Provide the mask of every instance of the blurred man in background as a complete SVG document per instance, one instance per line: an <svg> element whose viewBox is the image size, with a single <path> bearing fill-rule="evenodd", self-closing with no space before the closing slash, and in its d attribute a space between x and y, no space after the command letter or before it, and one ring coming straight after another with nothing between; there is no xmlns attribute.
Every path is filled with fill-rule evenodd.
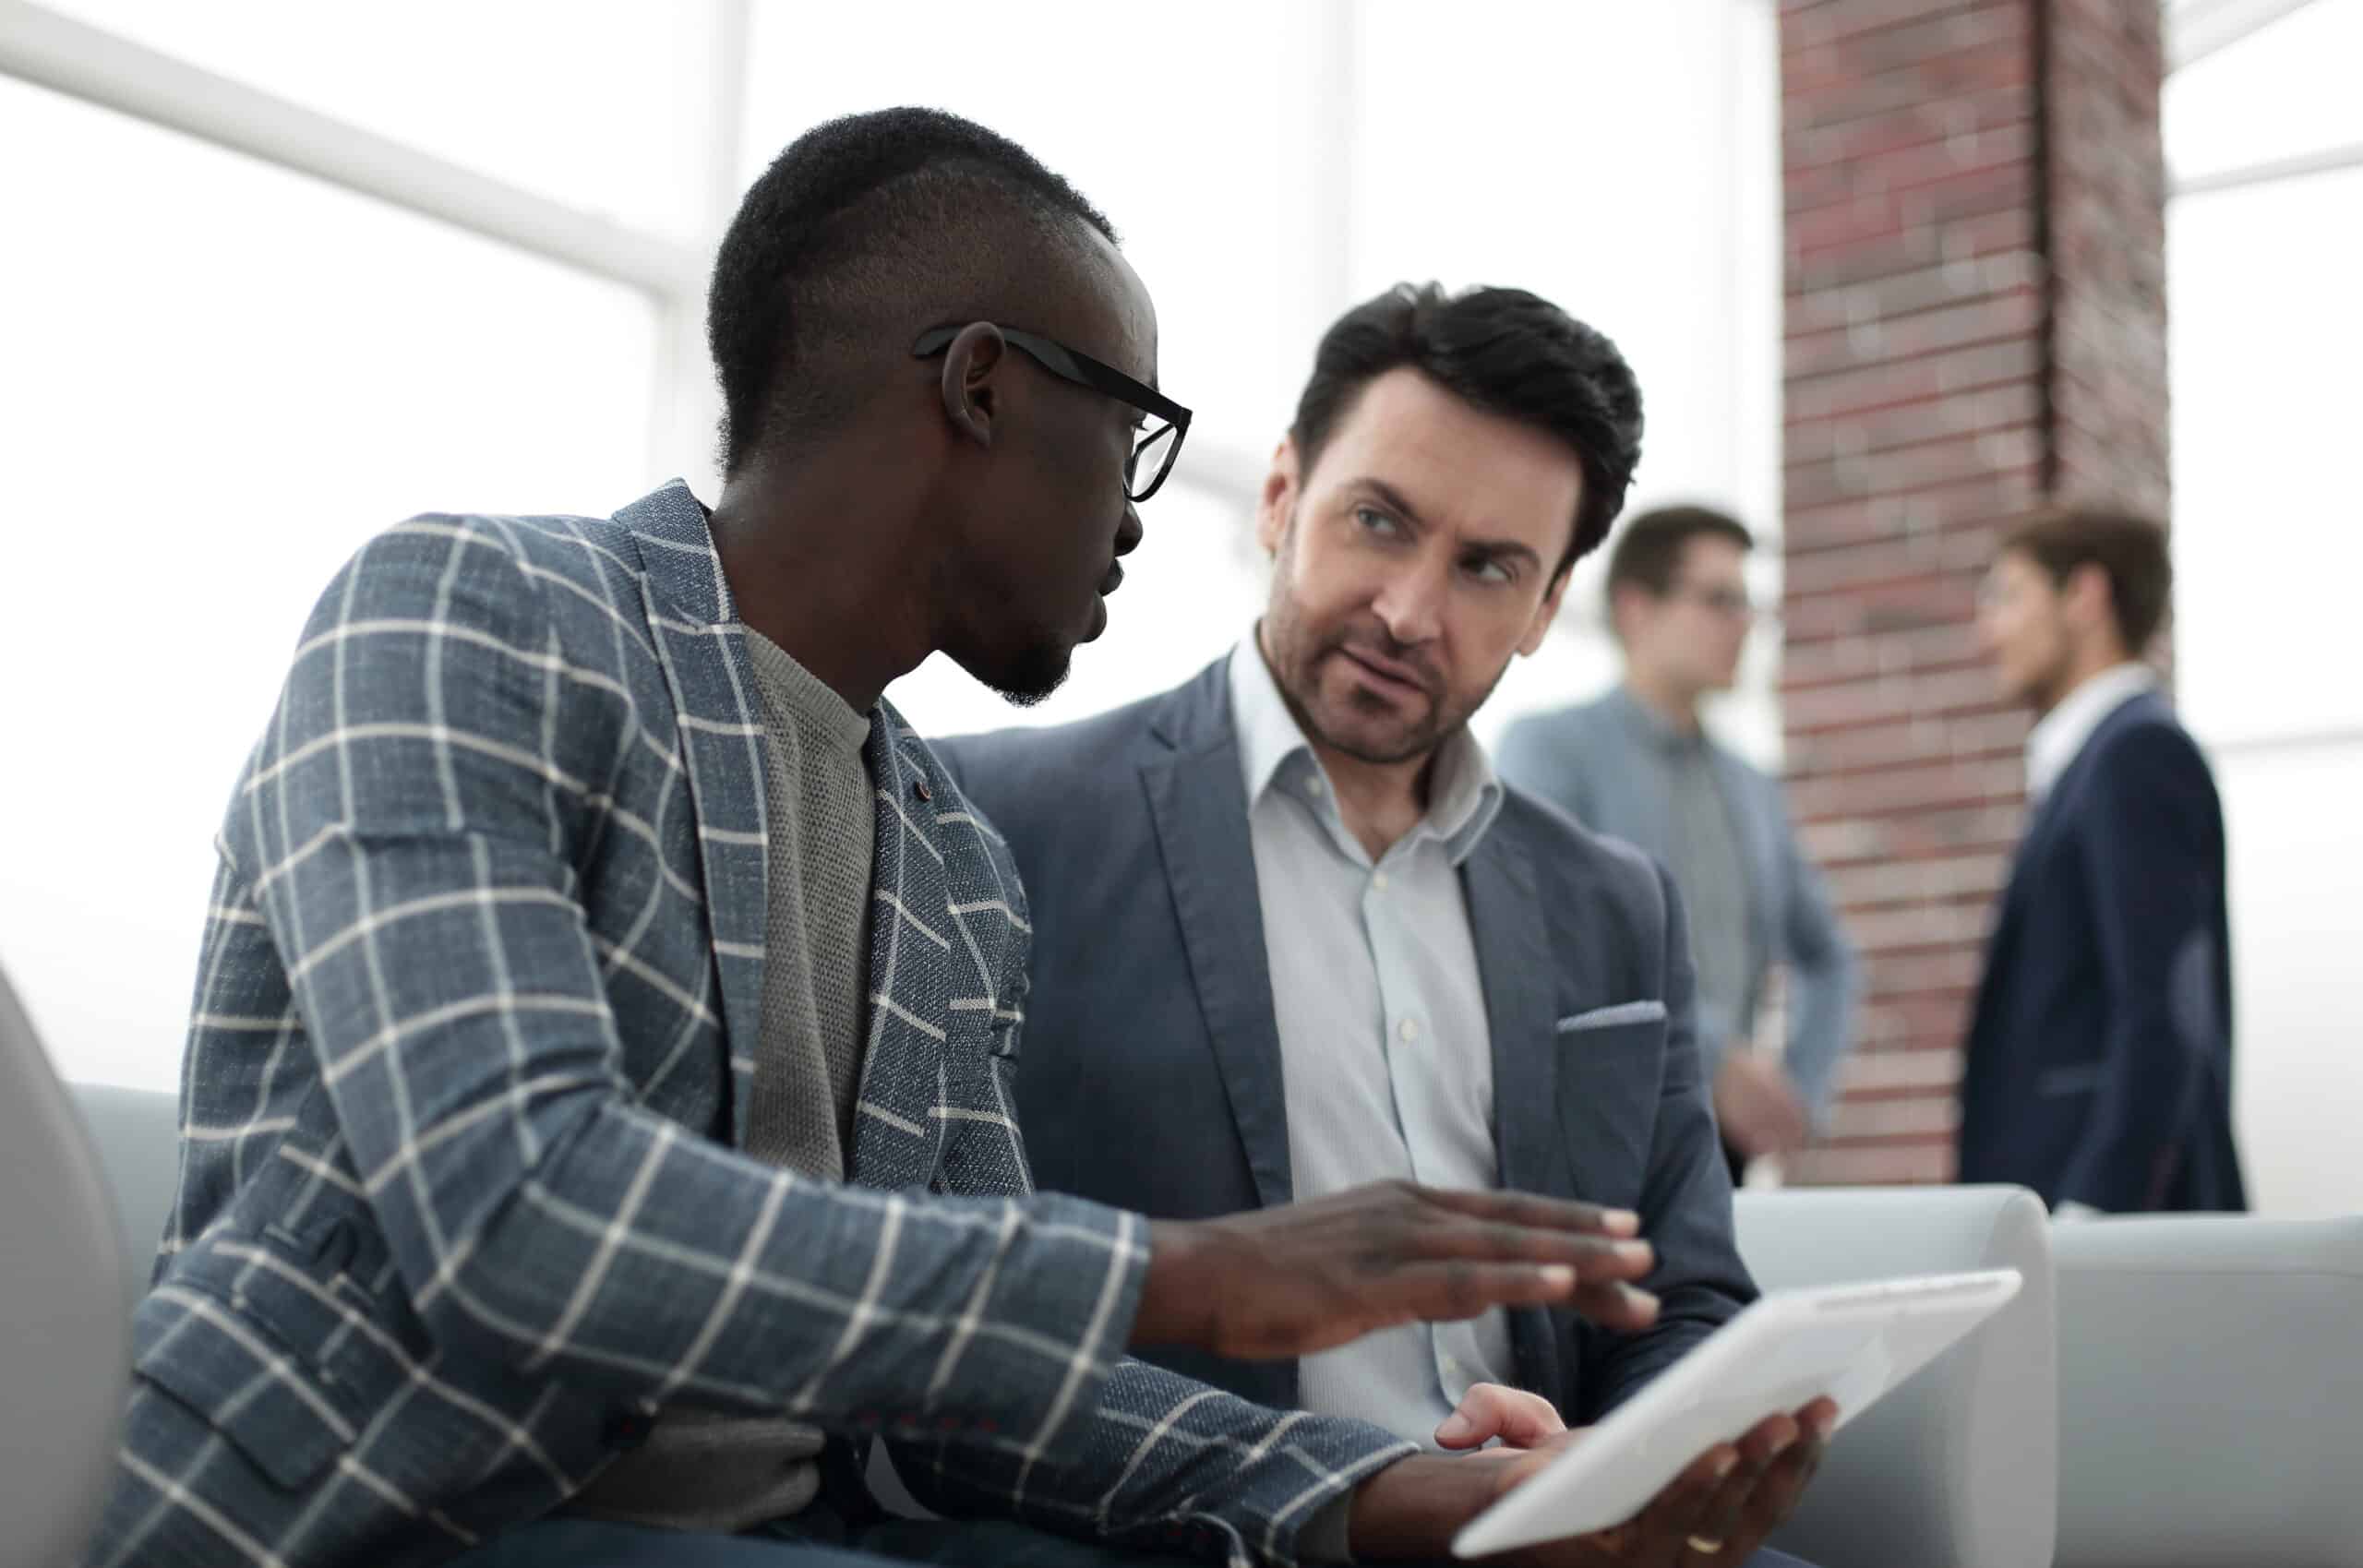
<svg viewBox="0 0 2363 1568"><path fill-rule="evenodd" d="M1630 521L1611 556L1606 590L1611 627L1626 662L1624 684L1592 704L1527 717L1509 726L1499 751L1503 777L1563 808L1593 830L1631 842L1670 868L1688 910L1698 977L1698 1034L1726 1156L1736 1182L1753 1159L1798 1150L1826 1119L1849 1035L1856 975L1853 953L1814 868L1799 850L1778 783L1712 739L1700 720L1701 700L1733 687L1755 610L1744 572L1754 538L1736 519L1700 506L1658 509ZM1788 1048L1780 1056L1755 1047L1757 1016L1774 963L1786 963Z"/></svg>
<svg viewBox="0 0 2363 1568"><path fill-rule="evenodd" d="M1997 917L1967 1043L1960 1132L1960 1179L2028 1185L2061 1213L2243 1209L2246 1198L2230 1122L2232 999L2223 813L2207 762L2159 693L2156 674L2140 660L2154 640L2168 605L2172 571L2164 531L2148 520L2109 509L2068 508L2042 512L2010 533L1989 576L1979 628L2005 691L2040 715L2025 747L2031 818Z"/></svg>

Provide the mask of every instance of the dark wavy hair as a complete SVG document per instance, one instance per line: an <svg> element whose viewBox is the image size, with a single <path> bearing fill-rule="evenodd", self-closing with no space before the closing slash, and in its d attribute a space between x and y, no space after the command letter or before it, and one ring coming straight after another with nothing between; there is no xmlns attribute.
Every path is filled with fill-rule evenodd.
<svg viewBox="0 0 2363 1568"><path fill-rule="evenodd" d="M1639 457L1643 423L1640 391L1629 367L1611 340L1538 295L1517 288L1475 287L1453 294L1433 283L1398 285L1345 313L1324 335L1289 431L1304 472L1309 473L1337 426L1371 382L1395 368L1411 367L1471 405L1544 432L1564 443L1577 458L1584 476L1572 539L1554 578L1601 544L1624 505Z"/></svg>
<svg viewBox="0 0 2363 1568"><path fill-rule="evenodd" d="M2001 554L2021 554L2040 567L2058 588L2078 569L2086 566L2099 567L2107 581L2113 616L2125 652L2137 659L2145 653L2165 618L2171 596L2173 571L2165 531L2158 522L2129 509L2106 503L2066 503L2048 506L2015 524L2003 537Z"/></svg>

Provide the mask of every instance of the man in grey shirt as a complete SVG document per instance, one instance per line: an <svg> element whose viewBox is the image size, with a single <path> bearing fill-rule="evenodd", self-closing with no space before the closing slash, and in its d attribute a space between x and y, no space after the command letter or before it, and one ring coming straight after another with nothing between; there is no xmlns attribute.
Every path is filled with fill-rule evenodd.
<svg viewBox="0 0 2363 1568"><path fill-rule="evenodd" d="M1636 844L1669 867L1688 909L1698 982L1698 1038L1711 1072L1714 1106L1735 1181L1753 1158L1795 1151L1827 1119L1848 1037L1855 982L1853 956L1815 871L1799 851L1777 783L1709 736L1697 712L1704 696L1732 687L1754 611L1743 570L1754 539L1736 519L1700 506L1651 510L1629 522L1611 557L1607 591L1612 626L1627 661L1625 684L1591 704L1520 719L1503 738L1499 765L1504 778L1563 808L1589 827ZM1784 1056L1757 1050L1754 1043L1768 977L1776 961L1787 964L1788 1045Z"/></svg>
<svg viewBox="0 0 2363 1568"><path fill-rule="evenodd" d="M772 640L749 628L745 634L765 748L766 837L772 872L766 880L765 964L745 1152L758 1159L834 1183L846 1178L867 1011L861 979L871 889L873 782L862 756L872 722ZM623 1455L570 1502L569 1512L672 1530L732 1533L801 1513L820 1493L823 1430L781 1415L743 1415L686 1406L666 1412L644 1446Z"/></svg>

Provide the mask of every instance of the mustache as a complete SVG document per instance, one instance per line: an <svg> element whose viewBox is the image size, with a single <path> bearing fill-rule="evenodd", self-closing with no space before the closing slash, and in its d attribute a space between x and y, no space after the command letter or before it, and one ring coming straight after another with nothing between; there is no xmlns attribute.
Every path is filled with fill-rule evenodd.
<svg viewBox="0 0 2363 1568"><path fill-rule="evenodd" d="M1432 698L1441 694L1444 685L1443 676L1421 647L1398 641L1381 626L1366 628L1349 628L1329 641L1329 651L1367 654L1407 671Z"/></svg>

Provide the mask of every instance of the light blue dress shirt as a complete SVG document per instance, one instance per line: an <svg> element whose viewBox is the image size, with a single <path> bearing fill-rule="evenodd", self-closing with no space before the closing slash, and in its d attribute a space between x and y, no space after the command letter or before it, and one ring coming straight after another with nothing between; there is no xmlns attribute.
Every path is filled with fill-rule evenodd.
<svg viewBox="0 0 2363 1568"><path fill-rule="evenodd" d="M1445 742L1435 757L1426 817L1374 863L1341 820L1331 788L1251 636L1233 651L1229 672L1279 1042L1295 1198L1311 1199L1373 1180L1407 1179L1442 1188L1489 1190L1499 1184L1486 1005L1458 868L1495 819L1504 792L1481 747L1463 731ZM1423 1444L1473 1382L1514 1381L1505 1315L1497 1310L1464 1323L1404 1325L1301 1360L1301 1401L1314 1413L1361 1418Z"/></svg>

